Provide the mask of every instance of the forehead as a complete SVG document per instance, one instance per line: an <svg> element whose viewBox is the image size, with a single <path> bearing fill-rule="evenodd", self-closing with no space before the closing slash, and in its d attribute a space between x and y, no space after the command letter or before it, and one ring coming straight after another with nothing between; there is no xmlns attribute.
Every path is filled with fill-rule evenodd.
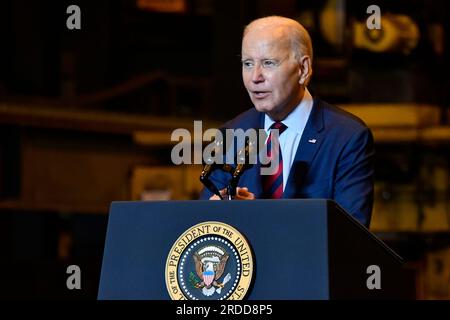
<svg viewBox="0 0 450 320"><path fill-rule="evenodd" d="M261 28L254 27L249 30L244 37L242 43L242 57L261 58L271 56L285 55L292 51L291 40L285 27L259 27Z"/></svg>

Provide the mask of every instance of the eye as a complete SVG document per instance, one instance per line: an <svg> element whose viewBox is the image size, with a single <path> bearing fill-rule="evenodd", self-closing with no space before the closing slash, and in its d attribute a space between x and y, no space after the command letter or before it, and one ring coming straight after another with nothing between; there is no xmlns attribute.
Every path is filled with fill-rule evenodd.
<svg viewBox="0 0 450 320"><path fill-rule="evenodd" d="M278 65L278 62L274 60L264 60L263 63L263 67L268 68L274 67Z"/></svg>
<svg viewBox="0 0 450 320"><path fill-rule="evenodd" d="M243 67L247 69L253 67L253 62L248 60L243 60L242 63Z"/></svg>

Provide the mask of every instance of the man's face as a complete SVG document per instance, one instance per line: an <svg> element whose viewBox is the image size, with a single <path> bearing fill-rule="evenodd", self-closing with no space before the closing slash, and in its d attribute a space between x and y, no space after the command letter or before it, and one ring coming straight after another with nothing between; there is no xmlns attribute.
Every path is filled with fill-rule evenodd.
<svg viewBox="0 0 450 320"><path fill-rule="evenodd" d="M243 39L242 48L242 72L244 84L255 107L258 111L268 113L273 120L283 120L300 102L303 95L303 90L299 82L301 72L300 65L296 59L290 43L290 41L283 30L279 28L264 28L260 29L250 29Z"/></svg>

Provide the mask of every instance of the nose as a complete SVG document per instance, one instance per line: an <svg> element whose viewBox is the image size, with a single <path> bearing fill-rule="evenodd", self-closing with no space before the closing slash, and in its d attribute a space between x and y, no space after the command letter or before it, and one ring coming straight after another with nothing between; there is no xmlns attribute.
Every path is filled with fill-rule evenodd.
<svg viewBox="0 0 450 320"><path fill-rule="evenodd" d="M262 71L261 65L257 63L254 67L252 71L252 82L257 83L263 82L264 81L264 77Z"/></svg>

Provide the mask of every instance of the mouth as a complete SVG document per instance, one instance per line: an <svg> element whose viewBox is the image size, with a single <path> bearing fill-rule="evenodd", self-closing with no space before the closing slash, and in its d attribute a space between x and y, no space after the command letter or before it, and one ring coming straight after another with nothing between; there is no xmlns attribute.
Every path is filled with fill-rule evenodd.
<svg viewBox="0 0 450 320"><path fill-rule="evenodd" d="M267 98L270 94L270 92L266 91L251 91L251 95L256 99L263 99Z"/></svg>

